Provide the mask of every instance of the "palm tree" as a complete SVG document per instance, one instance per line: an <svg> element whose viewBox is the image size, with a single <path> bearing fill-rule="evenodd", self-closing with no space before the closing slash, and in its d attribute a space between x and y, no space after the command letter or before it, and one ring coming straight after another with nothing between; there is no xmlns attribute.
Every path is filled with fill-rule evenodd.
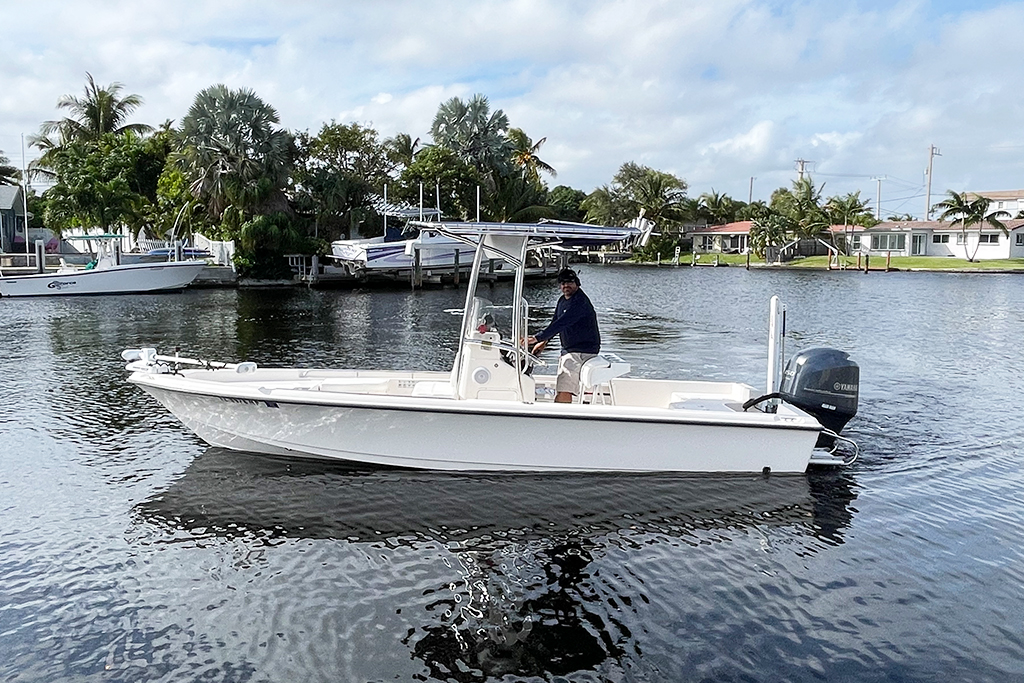
<svg viewBox="0 0 1024 683"><path fill-rule="evenodd" d="M408 133L398 133L392 138L385 140L384 144L390 161L404 169L409 167L413 162L417 153L420 151L420 138L413 139Z"/></svg>
<svg viewBox="0 0 1024 683"><path fill-rule="evenodd" d="M1010 213L1000 210L988 212L992 200L977 196L972 200L967 192L959 193L948 189L946 199L936 204L932 209L943 209L940 220L953 219L953 224L960 223L967 260L973 262L980 247L980 235L985 224L999 229L1006 235L1010 233L1000 219L1010 218ZM978 225L979 239L970 255L966 254L968 228L973 225Z"/></svg>
<svg viewBox="0 0 1024 683"><path fill-rule="evenodd" d="M795 226L789 218L781 214L770 212L762 216L754 219L749 232L750 246L754 253L760 258L764 258L769 247L783 245L794 230Z"/></svg>
<svg viewBox="0 0 1024 683"><path fill-rule="evenodd" d="M232 90L221 84L201 90L183 121L179 135L176 159L189 181L192 194L204 202L211 217L218 221L230 206L239 218L247 217L260 207L275 209L286 205L283 189L286 185L293 157L293 138L287 131L274 127L280 122L276 110L248 89Z"/></svg>
<svg viewBox="0 0 1024 683"><path fill-rule="evenodd" d="M713 187L710 193L703 193L699 199L705 213L710 219L712 225L722 225L734 221L736 216L737 208L736 202L732 198L725 194L717 193Z"/></svg>
<svg viewBox="0 0 1024 683"><path fill-rule="evenodd" d="M21 175L19 170L13 166L9 165L9 160L0 150L0 185L20 185Z"/></svg>
<svg viewBox="0 0 1024 683"><path fill-rule="evenodd" d="M779 189L774 192L771 199L771 209L776 212L789 218L794 226L793 230L796 237L804 239L818 238L829 229L829 219L821 204L821 195L824 185L816 187L809 175L793 182L792 189Z"/></svg>
<svg viewBox="0 0 1024 683"><path fill-rule="evenodd" d="M610 184L597 189L589 195L581 205L587 212L587 221L611 225L623 223L637 217L642 210L645 217L660 227L671 228L690 218L692 213L692 201L686 198L687 183L676 176L628 161L618 171Z"/></svg>
<svg viewBox="0 0 1024 683"><path fill-rule="evenodd" d="M431 128L431 136L436 144L451 150L482 173L496 172L502 174L508 170L512 151L512 142L505 136L509 126L508 118L501 109L490 112L488 98L478 93L466 103L456 96L440 105Z"/></svg>
<svg viewBox="0 0 1024 683"><path fill-rule="evenodd" d="M557 177L557 173L553 167L539 158L537 153L546 141L546 136L535 143L521 128L511 128L508 132L507 138L512 142L513 148L511 159L514 165L523 170L525 176L532 180L539 180L539 172L544 171L553 177Z"/></svg>
<svg viewBox="0 0 1024 683"><path fill-rule="evenodd" d="M845 244L849 245L851 241L848 234L850 225L862 225L863 221L872 219L868 200L860 199L860 190L841 196L837 195L829 198L825 204L825 211L832 225L843 224L843 235Z"/></svg>
<svg viewBox="0 0 1024 683"><path fill-rule="evenodd" d="M65 94L57 101L57 107L68 111L71 115L59 120L43 122L40 129L40 136L49 138L55 132L58 136L58 144L65 144L75 140L92 139L106 133L118 134L130 131L141 135L153 131L151 126L139 123L125 123L131 115L144 101L138 94L130 94L123 97L119 96L123 87L121 83L114 82L104 87L97 84L91 74L86 72L87 79L83 98Z"/></svg>
<svg viewBox="0 0 1024 683"><path fill-rule="evenodd" d="M41 157L29 164L33 175L52 177L53 158L57 152L73 142L96 139L107 133L122 134L130 132L141 136L154 130L150 125L139 123L126 123L128 119L143 102L143 98L135 93L120 97L123 84L116 82L100 87L88 71L83 97L64 95L57 100L57 108L68 111L70 115L59 120L46 121L41 124L39 134L29 137L29 143L42 151Z"/></svg>

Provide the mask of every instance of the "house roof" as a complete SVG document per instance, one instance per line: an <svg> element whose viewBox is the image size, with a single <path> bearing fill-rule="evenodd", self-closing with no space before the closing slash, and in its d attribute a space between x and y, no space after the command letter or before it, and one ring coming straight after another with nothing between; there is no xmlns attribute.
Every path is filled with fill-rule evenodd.
<svg viewBox="0 0 1024 683"><path fill-rule="evenodd" d="M943 221L885 221L867 229L871 232L898 232L919 231L958 232L963 229L958 223ZM1011 219L1002 221L1008 230L1012 231L1024 227L1024 219ZM976 231L978 226L970 226L970 229Z"/></svg>
<svg viewBox="0 0 1024 683"><path fill-rule="evenodd" d="M719 225L702 227L694 230L692 234L748 234L752 225L752 221L740 221Z"/></svg>
<svg viewBox="0 0 1024 683"><path fill-rule="evenodd" d="M0 185L0 210L9 210L14 209L17 215L22 215L24 211L21 199L21 188L18 186L12 186Z"/></svg>
<svg viewBox="0 0 1024 683"><path fill-rule="evenodd" d="M966 192L967 196L980 197L984 197L991 200L1007 200L1024 199L1024 189L1020 190L989 191L971 192Z"/></svg>

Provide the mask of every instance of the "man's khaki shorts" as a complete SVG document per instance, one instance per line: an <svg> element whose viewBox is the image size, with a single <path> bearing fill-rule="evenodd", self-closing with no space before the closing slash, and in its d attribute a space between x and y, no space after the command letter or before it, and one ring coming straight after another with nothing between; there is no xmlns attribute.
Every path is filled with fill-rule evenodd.
<svg viewBox="0 0 1024 683"><path fill-rule="evenodd" d="M556 383L556 392L568 392L574 394L579 394L580 375L583 364L587 361L597 356L599 354L581 353L577 353L573 352L560 355Z"/></svg>

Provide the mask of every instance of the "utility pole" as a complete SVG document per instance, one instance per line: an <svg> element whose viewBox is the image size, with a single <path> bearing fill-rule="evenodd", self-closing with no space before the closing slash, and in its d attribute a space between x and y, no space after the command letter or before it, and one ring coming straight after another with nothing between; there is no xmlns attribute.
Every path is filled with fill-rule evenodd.
<svg viewBox="0 0 1024 683"><path fill-rule="evenodd" d="M877 181L876 200L876 219L881 220L880 198L881 194L881 182L886 179L886 176L878 176L871 179Z"/></svg>
<svg viewBox="0 0 1024 683"><path fill-rule="evenodd" d="M808 161L801 158L796 160L797 168L799 176L799 180L803 180L805 171L805 165L814 162L812 161Z"/></svg>
<svg viewBox="0 0 1024 683"><path fill-rule="evenodd" d="M929 222L931 213L931 202L930 198L931 194L932 175L933 167L933 158L936 156L941 156L939 150L934 145L930 145L929 152L929 158L928 167L926 172L927 176L926 191L926 197L925 220Z"/></svg>
<svg viewBox="0 0 1024 683"><path fill-rule="evenodd" d="M748 196L748 205L752 203L752 190L755 177L750 177Z"/></svg>

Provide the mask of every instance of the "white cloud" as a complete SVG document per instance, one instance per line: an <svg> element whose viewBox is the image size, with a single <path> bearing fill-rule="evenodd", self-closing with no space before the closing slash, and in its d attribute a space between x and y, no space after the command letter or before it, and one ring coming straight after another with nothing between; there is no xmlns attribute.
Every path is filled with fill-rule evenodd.
<svg viewBox="0 0 1024 683"><path fill-rule="evenodd" d="M250 87L278 109L285 127L314 130L331 119L373 124L384 137L403 131L425 139L439 102L483 92L534 138L548 137L542 155L560 171L557 181L588 189L607 182L622 162L634 160L685 176L694 195L714 187L745 199L750 177L757 176L755 196L763 197L793 177L793 159L814 159L816 172L828 175L829 192L874 191L870 177L884 174L917 182L930 143L943 149L932 190L956 184L987 188L1024 186L1022 109L1016 87L1024 75L1013 37L1024 32L1024 3L1012 2L976 10L967 1L940 14L925 0L843 6L824 0L783 3L765 0L655 0L643 3L617 1L482 0L474 3L396 1L385 3L221 0L181 7L156 1L59 3L51 0L6 8L6 25L19 27L0 42L0 147L12 158L20 157L20 134L36 132L41 121L58 116L53 104L62 93L80 93L87 70L102 84L117 80L147 100L137 117L152 124L184 116L196 92L214 83Z"/></svg>

